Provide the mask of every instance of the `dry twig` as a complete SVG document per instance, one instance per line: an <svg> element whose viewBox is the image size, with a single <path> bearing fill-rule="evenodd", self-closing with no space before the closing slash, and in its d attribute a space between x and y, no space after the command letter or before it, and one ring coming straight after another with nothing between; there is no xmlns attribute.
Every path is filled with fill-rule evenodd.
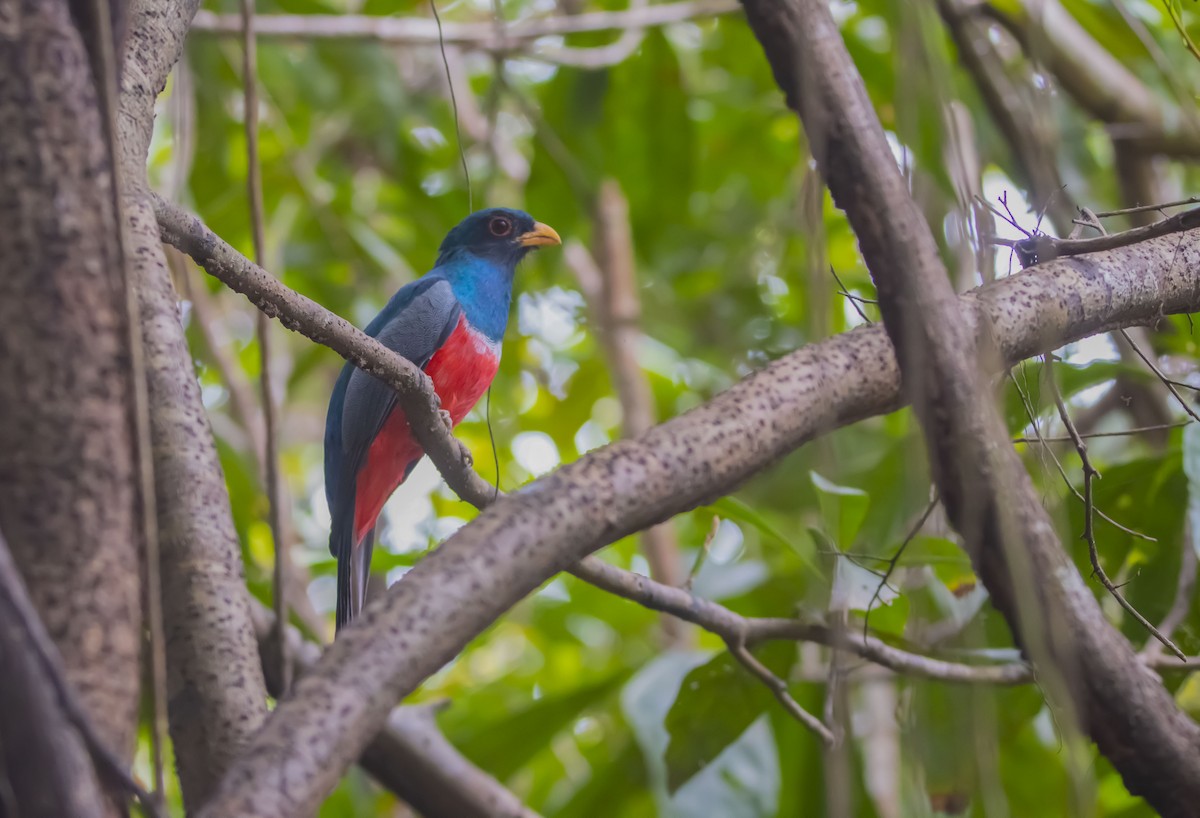
<svg viewBox="0 0 1200 818"><path fill-rule="evenodd" d="M268 499L268 520L274 548L273 583L272 593L276 627L275 640L281 695L285 694L291 683L291 665L283 630L288 614L288 535L285 529L283 502L283 479L280 473L276 399L272 382L272 353L270 318L259 310L256 316L256 332L259 348L264 444L262 465ZM254 0L241 0L243 62L244 124L247 147L247 191L250 207L254 261L261 266L265 264L264 210L258 134L257 53L256 49Z"/></svg>
<svg viewBox="0 0 1200 818"><path fill-rule="evenodd" d="M1100 476L1088 456L1086 443L1079 434L1071 418L1054 377L1053 368L1047 359L1047 381L1060 417L1080 457L1084 481L1083 497L1084 503L1084 528L1083 537L1087 543L1093 574L1126 611L1133 617L1155 638L1174 653L1180 660L1186 662L1188 658L1174 643L1143 616L1124 596L1109 578L1101 564L1094 534L1093 521L1094 512L1093 481Z"/></svg>
<svg viewBox="0 0 1200 818"><path fill-rule="evenodd" d="M1127 330L1121 328L1120 333L1130 346L1151 370L1164 384L1183 409L1193 420L1200 421L1200 416L1182 397L1177 390L1175 381L1169 379L1165 375L1153 361L1136 343ZM1184 384L1190 388L1195 388Z"/></svg>

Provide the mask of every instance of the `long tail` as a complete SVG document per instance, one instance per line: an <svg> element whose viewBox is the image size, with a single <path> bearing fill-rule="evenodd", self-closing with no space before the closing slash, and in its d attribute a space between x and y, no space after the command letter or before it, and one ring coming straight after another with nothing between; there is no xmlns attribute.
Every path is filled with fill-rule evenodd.
<svg viewBox="0 0 1200 818"><path fill-rule="evenodd" d="M359 543L340 552L338 556L338 586L336 616L336 627L339 631L358 615L366 601L366 597L375 532L372 528Z"/></svg>

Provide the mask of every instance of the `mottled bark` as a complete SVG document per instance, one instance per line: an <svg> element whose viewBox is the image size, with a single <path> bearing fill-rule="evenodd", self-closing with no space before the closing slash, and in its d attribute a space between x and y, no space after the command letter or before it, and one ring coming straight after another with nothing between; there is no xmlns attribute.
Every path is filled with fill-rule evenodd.
<svg viewBox="0 0 1200 818"><path fill-rule="evenodd" d="M391 791L421 814L429 817L450 816L457 818L537 818L537 813L531 810L494 778L471 763L442 734L434 717L434 708L429 706L405 707L393 709L359 759L359 764L383 787ZM252 603L261 656L271 691L281 690L272 656L275 620L272 612L259 603ZM285 631L289 655L294 657L297 677L306 674L319 660L322 649L289 625Z"/></svg>
<svg viewBox="0 0 1200 818"><path fill-rule="evenodd" d="M89 55L65 3L45 0L0 0L0 226L0 496L0 524L39 614L62 655L68 679L79 692L104 741L127 757L132 752L138 704L139 583L130 378L112 169Z"/></svg>
<svg viewBox="0 0 1200 818"><path fill-rule="evenodd" d="M171 282L150 200L145 165L154 116L154 103L181 51L188 26L199 0L136 0L130 4L118 123L124 189L122 195L129 230L133 280L138 288L146 360L161 547L160 557L168 671L169 723L184 799L190 810L200 803L266 716L266 695L251 622L240 547L232 521L228 495L180 319L178 297Z"/></svg>
<svg viewBox="0 0 1200 818"><path fill-rule="evenodd" d="M897 363L883 327L864 327L790 353L703 406L632 438L595 451L495 503L421 562L345 632L275 711L199 815L249 814L283 818L315 807L364 748L392 707L516 601L547 578L601 546L733 490L741 482L821 433L902 406ZM1007 364L1121 325L1152 322L1160 315L1194 310L1200 302L1200 233L1158 239L1096 255L1052 261L969 294L955 302L972 331L985 325ZM206 268L293 328L366 362L410 401L412 385L384 353L373 352L362 333L287 289L192 220L173 218L174 227L199 231L181 244L203 257Z"/></svg>
<svg viewBox="0 0 1200 818"><path fill-rule="evenodd" d="M980 368L994 353L963 317L933 237L908 192L855 66L824 0L743 0L748 19L790 104L801 117L811 149L838 206L845 210L877 287L885 326L899 359L904 389L923 428L932 469L944 505L994 603L1008 621L1019 644L1033 662L1059 722L1070 731L1078 721L1134 792L1142 795L1164 816L1193 816L1200 797L1200 728L1177 708L1160 681L1139 668L1132 646L1111 626L1058 541L1053 526L1010 439ZM1085 257L1076 259L1082 275L1103 279L1105 272ZM1181 247L1186 235L1174 238Z"/></svg>

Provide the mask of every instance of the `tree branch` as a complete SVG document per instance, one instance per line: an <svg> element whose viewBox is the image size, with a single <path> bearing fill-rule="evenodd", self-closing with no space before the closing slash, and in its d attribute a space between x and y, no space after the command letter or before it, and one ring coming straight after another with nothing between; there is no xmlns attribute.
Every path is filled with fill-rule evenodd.
<svg viewBox="0 0 1200 818"><path fill-rule="evenodd" d="M170 730L185 804L190 811L198 805L266 717L266 694L249 612L240 547L230 511L229 498L179 316L178 299L170 279L150 199L145 167L153 123L155 102L183 48L183 41L200 0L132 0L128 12L127 48L119 104L118 133L132 273L140 301L158 500L163 608L166 631Z"/></svg>
<svg viewBox="0 0 1200 818"><path fill-rule="evenodd" d="M589 32L620 31L660 26L736 12L739 5L733 0L688 0L619 11L604 11L551 17L508 23L499 32L493 22L465 23L443 22L441 39L434 20L423 17L393 17L362 15L260 15L256 22L257 36L290 39L345 39L370 40L395 45L417 45L436 46L442 41L449 46L500 53L523 51L532 41L542 38ZM241 29L239 16L202 11L195 16L193 31L224 35L237 35ZM556 51L541 53L535 50L524 56L554 60Z"/></svg>
<svg viewBox="0 0 1200 818"><path fill-rule="evenodd" d="M811 148L838 206L846 212L877 287L884 323L897 352L905 387L924 431L932 470L944 504L997 608L1003 613L1035 667L1051 701L1067 719L1077 717L1134 792L1140 793L1164 815L1192 815L1200 798L1200 728L1176 708L1170 694L1138 664L1132 647L1108 622L1056 538L1052 524L1008 436L980 369L995 363L979 333L963 317L931 233L906 188L859 75L823 0L744 0L748 20L762 44L789 105L800 114Z"/></svg>
<svg viewBox="0 0 1200 818"><path fill-rule="evenodd" d="M651 609L667 613L695 624L731 643L741 642L750 646L772 640L787 640L809 642L842 649L897 673L912 677L967 684L1010 685L1026 683L1033 680L1029 668L1024 662L975 666L941 660L902 650L856 630L831 628L827 624L796 619L744 617L715 602L694 595L688 591L658 583L647 577L615 567L595 557L588 557L569 570L573 575L602 589Z"/></svg>
<svg viewBox="0 0 1200 818"><path fill-rule="evenodd" d="M434 706L395 707L359 759L359 764L380 783L423 815L462 818L537 818L536 814L500 783L461 755L440 731L434 718ZM277 693L282 689L274 675L270 642L274 637L275 615L264 606L255 601L252 611L263 663L271 689ZM294 658L297 677L305 676L320 659L322 647L305 639L297 629L288 625L285 632L289 655Z"/></svg>
<svg viewBox="0 0 1200 818"><path fill-rule="evenodd" d="M282 817L314 806L359 754L394 703L441 666L504 611L541 582L601 546L722 495L815 436L902 405L896 361L882 327L863 327L787 355L704 405L634 438L595 451L497 502L421 562L385 595L366 607L361 621L346 629L288 701L283 702L222 782L220 791L200 815L251 814ZM1200 247L1159 239L1093 256L1052 261L968 294L956 302L971 329L986 325L1007 364L1114 327L1155 321L1161 315L1195 310L1200 304ZM196 251L201 264L309 337L327 344L398 389L406 411L432 397L412 394L414 378L389 352L377 350L362 332L296 294L244 259L191 217L179 220L177 208L160 206L168 237ZM482 494L463 498L487 502L493 490L483 483ZM453 474L459 484L471 478Z"/></svg>
<svg viewBox="0 0 1200 818"><path fill-rule="evenodd" d="M329 347L366 372L391 385L399 395L411 427L431 460L436 464L451 487L460 497L476 505L485 505L496 490L472 470L464 448L453 436L439 413L439 404L428 377L416 366L309 299L292 291L260 267L252 263L210 231L197 218L155 195L154 204L163 239L189 255L209 273L234 290L245 295L268 316L278 318L283 325Z"/></svg>

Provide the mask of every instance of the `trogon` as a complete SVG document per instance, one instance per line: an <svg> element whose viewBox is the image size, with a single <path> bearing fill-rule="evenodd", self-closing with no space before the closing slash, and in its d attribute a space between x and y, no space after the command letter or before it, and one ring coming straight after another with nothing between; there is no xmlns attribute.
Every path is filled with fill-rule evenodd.
<svg viewBox="0 0 1200 818"><path fill-rule="evenodd" d="M461 421L487 390L497 371L512 295L515 266L534 248L562 243L556 231L519 210L495 208L473 213L446 234L433 270L399 289L364 331L424 370L431 379L443 409L454 425ZM364 604L376 523L386 500L409 475L423 454L391 387L347 363L337 379L328 408L325 438L325 489L331 516L330 549L338 564L336 622L339 630L358 614Z"/></svg>

